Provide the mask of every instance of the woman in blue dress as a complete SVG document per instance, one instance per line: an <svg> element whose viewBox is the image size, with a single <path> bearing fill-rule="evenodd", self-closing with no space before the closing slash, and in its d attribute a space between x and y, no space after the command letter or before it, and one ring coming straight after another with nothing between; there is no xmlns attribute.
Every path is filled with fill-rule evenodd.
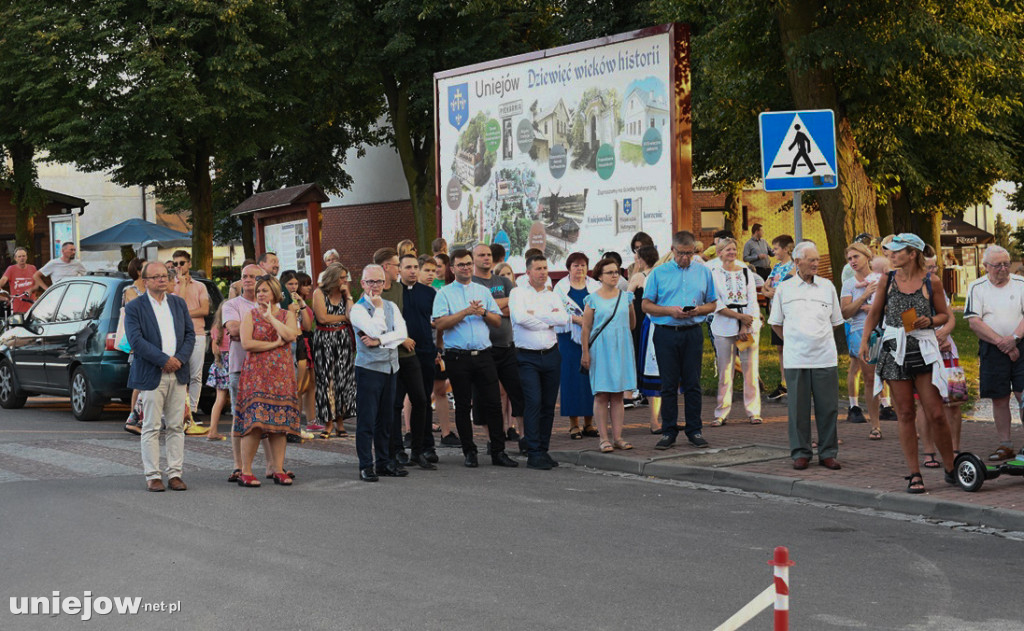
<svg viewBox="0 0 1024 631"><path fill-rule="evenodd" d="M624 392L635 390L637 381L631 330L636 326L636 317L632 307L633 294L616 288L622 271L613 259L605 258L596 264L592 275L601 282L600 288L586 297L581 337L582 343L581 365L589 370L589 383L595 396L594 405L602 452L610 452L614 449L631 449L632 445L622 439L624 415ZM609 441L608 421L611 416L611 441Z"/></svg>
<svg viewBox="0 0 1024 631"><path fill-rule="evenodd" d="M563 278L553 287L571 317L571 323L557 334L561 361L560 388L561 414L570 418L570 437L575 440L585 437L598 437L599 433L593 426L593 396L588 377L580 372L582 349L579 338L582 330L585 297L599 288L601 284L588 276L589 259L581 251L568 255L566 262L569 275ZM581 430L579 417L584 418L584 426Z"/></svg>

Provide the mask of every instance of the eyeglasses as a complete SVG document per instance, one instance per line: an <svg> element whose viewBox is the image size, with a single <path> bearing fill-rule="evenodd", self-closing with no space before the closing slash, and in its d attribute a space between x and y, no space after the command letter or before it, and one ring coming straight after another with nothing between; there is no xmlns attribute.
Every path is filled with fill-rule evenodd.
<svg viewBox="0 0 1024 631"><path fill-rule="evenodd" d="M458 263L454 264L455 267L462 268L467 268L472 267L473 263L469 262L464 262L466 263Z"/></svg>
<svg viewBox="0 0 1024 631"><path fill-rule="evenodd" d="M602 275L613 275L617 276L621 274L622 273L618 270L608 270L602 272Z"/></svg>
<svg viewBox="0 0 1024 631"><path fill-rule="evenodd" d="M995 264L986 263L985 265L993 269L1010 269L1010 262L1004 262Z"/></svg>
<svg viewBox="0 0 1024 631"><path fill-rule="evenodd" d="M144 277L145 279L150 280L168 280L169 276L165 274L163 275L153 275Z"/></svg>
<svg viewBox="0 0 1024 631"><path fill-rule="evenodd" d="M276 277L270 274L266 274L261 276L255 277L258 282L268 281L275 278Z"/></svg>
<svg viewBox="0 0 1024 631"><path fill-rule="evenodd" d="M386 282L383 280L370 280L364 279L362 282L367 285L377 286L378 285L382 285Z"/></svg>
<svg viewBox="0 0 1024 631"><path fill-rule="evenodd" d="M185 260L180 260L182 261L176 261L174 264L178 267L182 267L189 263Z"/></svg>

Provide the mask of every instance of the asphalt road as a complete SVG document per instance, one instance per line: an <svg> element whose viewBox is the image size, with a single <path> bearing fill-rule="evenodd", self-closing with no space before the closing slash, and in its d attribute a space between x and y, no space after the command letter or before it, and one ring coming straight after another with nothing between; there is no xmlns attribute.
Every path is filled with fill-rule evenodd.
<svg viewBox="0 0 1024 631"><path fill-rule="evenodd" d="M245 489L224 482L226 472L197 453L187 469L188 493L145 493L141 472L124 472L136 457L134 439L121 431L117 420L86 424L66 420L58 408L0 412L0 471L17 459L17 477L0 483L0 603L0 629L713 629L772 582L769 561L774 546L787 545L796 564L791 570L791 629L1020 629L1020 565L1024 544L1019 538L975 532L870 512L563 467L553 471L465 469L455 453L442 454L442 469L369 484L357 482L354 463L325 464L297 448L294 452L298 477L295 486ZM98 616L12 614L22 597L52 597L55 590L63 597L139 597L143 602L179 605L180 611ZM48 439L70 442L62 450L82 473L47 479ZM766 611L745 628L771 629L771 614ZM39 476L31 475L30 462L39 462Z"/></svg>

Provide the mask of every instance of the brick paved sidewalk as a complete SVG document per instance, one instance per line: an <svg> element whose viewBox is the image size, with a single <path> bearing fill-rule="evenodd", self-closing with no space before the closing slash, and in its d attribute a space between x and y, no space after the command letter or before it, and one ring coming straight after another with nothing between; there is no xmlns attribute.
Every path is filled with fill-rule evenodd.
<svg viewBox="0 0 1024 631"><path fill-rule="evenodd" d="M883 493L901 493L908 498L915 497L905 493L907 469L897 435L897 421L881 421L883 441L868 440L871 425L845 423L845 411L840 411L839 435L843 443L839 449L838 459L844 467L838 472L818 466L816 458L806 471L793 470L789 453L785 403L766 402L763 407L763 425L750 425L742 415L742 404L738 399L733 407L733 418L721 427L704 427L703 436L711 444L708 450L692 448L681 433L675 447L663 452L653 449L660 436L650 434L648 408L627 410L624 437L635 446L633 450L613 452L615 456L643 462L654 462L709 467L718 470L738 471L795 480L819 482L846 488ZM1024 479L1005 476L986 482L980 492L968 493L944 483L942 470L920 467L928 493L920 497L1021 512L1020 517L1024 521ZM998 444L992 422L964 421L962 431L961 450L973 452L985 459ZM570 440L567 432L568 420L556 418L556 428L551 447L552 451L570 452L581 450L598 453L598 439ZM717 458L724 460L729 452L747 446L765 446L772 449L746 450L762 461L729 463L718 465L698 460L716 460L709 452L718 452ZM1015 421L1012 436L1017 449L1024 443L1024 430ZM713 410L715 402L713 397L704 397L703 410ZM595 462L595 458L587 458L586 464Z"/></svg>

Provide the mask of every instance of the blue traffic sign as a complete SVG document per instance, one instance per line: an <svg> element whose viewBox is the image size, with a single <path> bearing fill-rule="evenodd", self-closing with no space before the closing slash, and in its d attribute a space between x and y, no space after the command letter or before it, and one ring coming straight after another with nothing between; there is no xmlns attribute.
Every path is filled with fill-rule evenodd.
<svg viewBox="0 0 1024 631"><path fill-rule="evenodd" d="M833 189L838 187L834 114L832 110L811 110L807 111L764 112L759 115L759 124L763 183L765 191L795 191L825 189Z"/></svg>

